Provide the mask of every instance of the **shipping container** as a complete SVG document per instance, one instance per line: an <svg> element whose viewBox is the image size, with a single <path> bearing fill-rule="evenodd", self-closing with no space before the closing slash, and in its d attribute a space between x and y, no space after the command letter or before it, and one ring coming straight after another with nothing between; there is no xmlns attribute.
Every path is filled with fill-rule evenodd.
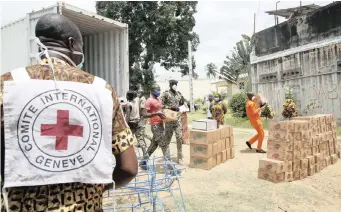
<svg viewBox="0 0 341 212"><path fill-rule="evenodd" d="M1 74L5 73L19 67L27 66L36 63L35 55L38 51L38 47L34 41L36 23L43 15L51 13L57 13L65 16L76 24L80 30L82 34L84 42L84 49L85 61L83 70L104 79L114 87L119 96L123 97L129 88L128 33L128 25L113 20L67 4L60 2L53 6L29 13L23 18L19 20L2 27L1 28Z"/></svg>

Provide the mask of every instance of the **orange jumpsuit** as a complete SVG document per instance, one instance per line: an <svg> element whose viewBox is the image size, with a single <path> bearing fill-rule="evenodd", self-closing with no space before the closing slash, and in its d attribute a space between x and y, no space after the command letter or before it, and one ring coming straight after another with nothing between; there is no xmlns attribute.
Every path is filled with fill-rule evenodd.
<svg viewBox="0 0 341 212"><path fill-rule="evenodd" d="M250 100L248 100L246 104L246 111L247 115L249 118L252 126L256 129L257 133L257 135L256 135L249 140L249 143L252 144L254 143L258 140L257 150L261 150L262 148L262 144L264 137L264 129L263 129L261 120L259 115L260 109L256 103Z"/></svg>

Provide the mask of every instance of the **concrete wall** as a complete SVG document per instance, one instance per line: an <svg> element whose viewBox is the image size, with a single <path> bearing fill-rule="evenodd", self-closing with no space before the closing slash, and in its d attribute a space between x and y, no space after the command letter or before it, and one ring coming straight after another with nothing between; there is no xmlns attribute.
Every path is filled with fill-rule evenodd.
<svg viewBox="0 0 341 212"><path fill-rule="evenodd" d="M255 55L258 57L286 50L292 48L305 45L310 43L319 42L326 39L330 39L332 37L336 37L341 36L341 2L336 2L318 9L304 16L295 17L290 20L256 33L252 38L252 42L255 47Z"/></svg>
<svg viewBox="0 0 341 212"><path fill-rule="evenodd" d="M268 99L270 104L274 109L278 117L281 117L282 105L285 99L285 88L292 88L301 114L306 115L306 105L311 102L315 102L316 109L308 112L308 114L329 113L335 115L340 125L341 121L341 28L341 2L336 2L320 9L300 19L306 21L296 24L297 33L289 34L285 34L284 26L289 23L282 24L281 39L279 39L278 48L272 48L273 44L273 28L267 29L257 34L254 51L251 57L252 69L252 85L253 91L263 93ZM266 44L266 39L270 39Z"/></svg>

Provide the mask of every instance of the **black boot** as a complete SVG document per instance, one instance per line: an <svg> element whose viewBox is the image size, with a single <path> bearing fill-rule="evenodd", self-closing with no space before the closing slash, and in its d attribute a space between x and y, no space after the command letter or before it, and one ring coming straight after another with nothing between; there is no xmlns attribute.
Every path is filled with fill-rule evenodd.
<svg viewBox="0 0 341 212"><path fill-rule="evenodd" d="M250 144L248 140L246 143L246 145L252 150L251 144Z"/></svg>

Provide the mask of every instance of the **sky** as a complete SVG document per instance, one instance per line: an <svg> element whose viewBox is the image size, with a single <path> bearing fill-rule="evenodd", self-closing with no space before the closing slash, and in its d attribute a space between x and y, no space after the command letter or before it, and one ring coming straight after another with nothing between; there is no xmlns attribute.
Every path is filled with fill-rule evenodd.
<svg viewBox="0 0 341 212"><path fill-rule="evenodd" d="M195 14L196 24L194 31L199 34L200 40L200 44L196 52L194 53L197 67L195 71L199 74L200 78L205 78L205 66L209 63L214 63L218 68L222 66L224 60L230 53L235 45L241 38L242 34L252 35L254 26L254 13L256 13L256 32L263 30L274 25L274 17L264 13L276 9L276 1L210 1L199 1L197 8L197 14ZM28 2L14 1L1 2L1 26L24 17L29 12L53 5L56 1L32 1ZM181 73L176 73L168 72L158 65L155 66L156 74L159 80L167 79L171 78L176 79L181 79ZM96 12L95 7L95 1L82 0L84 1L66 1L67 3L92 12ZM300 6L300 1L280 1L278 4L278 9L282 9ZM333 2L331 1L302 1L302 5L315 4L323 6ZM279 23L286 20L283 18L279 18Z"/></svg>

